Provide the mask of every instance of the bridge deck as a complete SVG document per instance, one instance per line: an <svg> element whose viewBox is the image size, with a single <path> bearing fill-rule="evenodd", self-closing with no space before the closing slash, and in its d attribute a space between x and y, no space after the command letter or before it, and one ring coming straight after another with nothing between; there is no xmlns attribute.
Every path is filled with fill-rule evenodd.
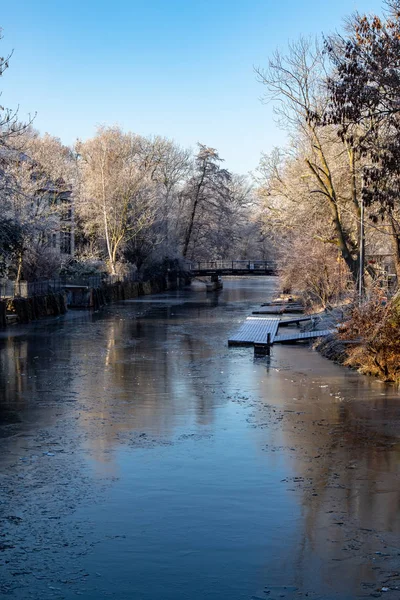
<svg viewBox="0 0 400 600"><path fill-rule="evenodd" d="M254 343L267 344L269 339L270 343L272 344L275 338L279 324L279 319L268 319L249 317L246 320L239 329L232 337L228 339L228 345L232 346L247 345L253 345ZM269 333L270 338L267 337Z"/></svg>
<svg viewBox="0 0 400 600"><path fill-rule="evenodd" d="M274 343L287 343L301 341L306 341L311 339L315 339L320 337L324 337L332 333L332 330L318 330L316 331L310 331L298 333L276 336L274 339Z"/></svg>
<svg viewBox="0 0 400 600"><path fill-rule="evenodd" d="M206 276L218 274L218 275L235 276L260 275L276 275L277 269L276 265L273 261L259 260L232 260L230 261L191 261L188 265L188 269L193 276Z"/></svg>

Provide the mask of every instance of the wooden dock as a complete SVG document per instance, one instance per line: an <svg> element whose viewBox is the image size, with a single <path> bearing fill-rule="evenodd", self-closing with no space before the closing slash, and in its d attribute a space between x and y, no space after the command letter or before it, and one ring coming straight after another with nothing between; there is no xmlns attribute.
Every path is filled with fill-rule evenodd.
<svg viewBox="0 0 400 600"><path fill-rule="evenodd" d="M281 319L280 322L280 326L284 326L297 325L301 323L306 322L311 320L315 320L319 318L319 314L316 314L312 315L308 315L290 318Z"/></svg>
<svg viewBox="0 0 400 600"><path fill-rule="evenodd" d="M232 337L228 339L228 346L242 346L258 344L271 345L274 341L279 325L279 319L267 319L263 318L249 317Z"/></svg>
<svg viewBox="0 0 400 600"><path fill-rule="evenodd" d="M262 307L269 307L273 306L278 307L278 306L286 308L292 307L295 308L300 308L304 309L304 305L300 302L290 301L281 301L277 300L277 301L268 302L264 303L261 304Z"/></svg>
<svg viewBox="0 0 400 600"><path fill-rule="evenodd" d="M301 341L307 341L312 339L316 339L320 337L324 337L332 333L332 330L316 330L314 331L310 331L290 334L277 336L274 337L274 343L291 343Z"/></svg>
<svg viewBox="0 0 400 600"><path fill-rule="evenodd" d="M257 311L252 311L253 316L254 315L280 315L284 314L286 308L280 305L276 305L278 306L271 306L256 310Z"/></svg>
<svg viewBox="0 0 400 600"><path fill-rule="evenodd" d="M303 304L299 302L294 301L278 300L275 300L267 302L261 304L261 306L291 306L289 305L298 306L303 306Z"/></svg>
<svg viewBox="0 0 400 600"><path fill-rule="evenodd" d="M290 318L285 319L277 318L248 317L236 332L228 340L228 346L254 346L255 354L269 354L270 348L274 343L289 343L304 342L326 336L332 333L333 329L317 330L302 332L295 331L291 333L283 335L277 335L279 326L295 325L302 322L311 320L318 317L318 315L309 315Z"/></svg>
<svg viewBox="0 0 400 600"><path fill-rule="evenodd" d="M274 301L272 302L262 304L260 308L252 312L252 314L259 315L277 314L278 315L286 313L304 313L304 306L297 302L288 302Z"/></svg>

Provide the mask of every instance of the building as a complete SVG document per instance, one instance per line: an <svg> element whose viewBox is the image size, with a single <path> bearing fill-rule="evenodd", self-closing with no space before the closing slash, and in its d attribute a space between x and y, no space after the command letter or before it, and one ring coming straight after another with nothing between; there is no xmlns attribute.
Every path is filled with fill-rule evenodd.
<svg viewBox="0 0 400 600"><path fill-rule="evenodd" d="M40 201L47 197L48 204L55 207L56 221L56 226L50 241L52 248L59 252L62 258L73 257L75 252L74 206L72 189L66 183L61 179L54 183L49 182L37 191Z"/></svg>
<svg viewBox="0 0 400 600"><path fill-rule="evenodd" d="M40 165L23 152L4 146L0 146L0 191L5 203L3 210L4 215L7 209L11 217L13 213L12 200L14 194L18 195L22 188L15 173L24 165L29 167L24 170L25 184L28 188L32 197L36 197L37 206L45 204L55 208L51 215L54 224L52 233L47 233L40 242L45 247L50 247L60 254L61 260L74 256L75 248L74 207L72 188L61 178L54 182L46 179ZM37 181L37 190L34 189Z"/></svg>

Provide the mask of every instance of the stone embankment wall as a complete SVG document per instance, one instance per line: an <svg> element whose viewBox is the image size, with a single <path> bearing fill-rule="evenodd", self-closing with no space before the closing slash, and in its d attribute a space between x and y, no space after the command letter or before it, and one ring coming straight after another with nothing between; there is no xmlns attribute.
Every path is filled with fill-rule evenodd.
<svg viewBox="0 0 400 600"><path fill-rule="evenodd" d="M116 302L134 298L141 296L159 293L169 290L177 289L190 283L190 277L186 275L182 275L174 278L168 278L163 276L159 276L147 281L141 282L121 282L108 286L91 290L90 299L90 307L96 310L102 306Z"/></svg>
<svg viewBox="0 0 400 600"><path fill-rule="evenodd" d="M89 290L87 302L80 308L90 308L96 310L107 304L147 295L180 288L190 283L190 276L182 274L168 277L160 276L144 282L119 282L111 285ZM47 316L55 316L63 314L67 311L67 299L65 293L56 293L43 296L36 296L28 298L15 298L0 302L0 327L6 327L6 314L13 315L18 323L26 323Z"/></svg>
<svg viewBox="0 0 400 600"><path fill-rule="evenodd" d="M2 302L6 307L7 314L15 315L18 323L27 323L42 317L51 316L55 316L63 314L67 311L66 297L64 293L56 293L40 296L35 296L27 298L22 298L18 297ZM0 316L0 325L2 320Z"/></svg>
<svg viewBox="0 0 400 600"><path fill-rule="evenodd" d="M4 328L6 325L6 321L7 303L4 301L0 301L0 328Z"/></svg>

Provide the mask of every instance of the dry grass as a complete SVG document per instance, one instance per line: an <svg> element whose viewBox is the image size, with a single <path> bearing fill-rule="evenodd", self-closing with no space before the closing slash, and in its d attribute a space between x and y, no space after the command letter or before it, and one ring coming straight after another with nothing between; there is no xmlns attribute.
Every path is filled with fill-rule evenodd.
<svg viewBox="0 0 400 600"><path fill-rule="evenodd" d="M280 278L283 289L293 293L299 294L305 306L310 312L314 312L341 304L348 298L353 296L354 287L351 282L350 273L342 260L338 258L337 248L329 245L316 242L305 246L304 239L302 238L293 243L285 254L280 257Z"/></svg>
<svg viewBox="0 0 400 600"><path fill-rule="evenodd" d="M396 294L390 302L385 303L384 294L381 290L374 290L369 300L359 307L355 307L351 312L350 317L339 329L339 338L345 340L354 340L355 344L347 348L347 357L345 364L357 368L363 372L375 375L386 381L400 382L400 291Z"/></svg>

